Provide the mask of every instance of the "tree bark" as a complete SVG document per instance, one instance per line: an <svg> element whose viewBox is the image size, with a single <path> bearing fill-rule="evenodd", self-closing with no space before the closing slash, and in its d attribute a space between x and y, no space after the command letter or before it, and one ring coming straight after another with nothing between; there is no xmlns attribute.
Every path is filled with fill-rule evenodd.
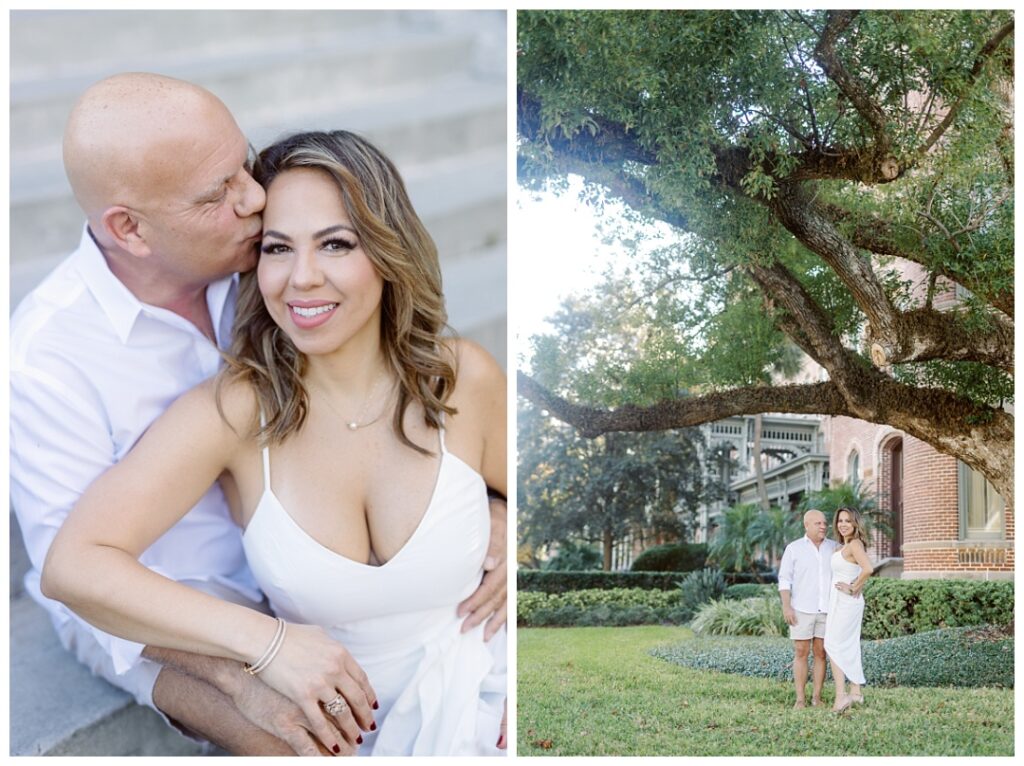
<svg viewBox="0 0 1024 766"><path fill-rule="evenodd" d="M801 385L752 387L696 396L686 396L643 407L628 405L614 409L604 409L575 404L551 392L520 371L517 375L518 394L544 409L552 416L574 426L582 435L589 438L615 431L649 431L698 425L734 415L761 412L780 412L847 416L900 429L965 462L986 476L1008 504L1013 504L1013 416L1003 410L980 407L942 389L908 387L866 367L859 373L849 376L847 386L852 402L845 399L834 382Z"/></svg>
<svg viewBox="0 0 1024 766"><path fill-rule="evenodd" d="M754 417L754 433L753 437L754 467L758 495L760 507L764 511L768 511L770 507L770 503L767 492L762 461L761 440L762 435L763 417L762 413L757 413Z"/></svg>

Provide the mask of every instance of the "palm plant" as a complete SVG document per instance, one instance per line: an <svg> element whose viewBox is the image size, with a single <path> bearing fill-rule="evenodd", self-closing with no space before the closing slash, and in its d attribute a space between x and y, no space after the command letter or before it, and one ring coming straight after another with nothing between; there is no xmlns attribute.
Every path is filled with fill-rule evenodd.
<svg viewBox="0 0 1024 766"><path fill-rule="evenodd" d="M736 572L745 571L756 571L755 561L757 545L751 534L751 528L761 511L756 504L739 504L725 510L720 519L720 523L715 535L709 544L709 558L713 559L722 569Z"/></svg>
<svg viewBox="0 0 1024 766"><path fill-rule="evenodd" d="M795 511L784 510L779 507L773 507L766 511L759 513L750 525L749 532L752 542L766 552L769 562L776 567L787 544L799 536L802 528L799 514Z"/></svg>
<svg viewBox="0 0 1024 766"><path fill-rule="evenodd" d="M879 508L875 493L865 490L860 482L845 482L805 495L799 507L801 512L812 509L821 510L825 515L831 530L835 512L842 507L853 508L859 512L864 522L865 532L870 538L875 532L891 539L893 533L892 524L892 515L890 511Z"/></svg>

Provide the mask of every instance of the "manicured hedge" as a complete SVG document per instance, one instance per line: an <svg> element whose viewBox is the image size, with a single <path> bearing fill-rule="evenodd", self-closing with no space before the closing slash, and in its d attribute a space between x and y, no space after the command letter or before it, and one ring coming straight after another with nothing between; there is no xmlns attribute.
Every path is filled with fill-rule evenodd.
<svg viewBox="0 0 1024 766"><path fill-rule="evenodd" d="M529 627L575 627L594 626L613 627L617 626L667 624L680 625L686 624L691 616L691 612L680 607L619 606L601 605L587 608L567 606L550 609L542 608L533 613Z"/></svg>
<svg viewBox="0 0 1024 766"><path fill-rule="evenodd" d="M632 562L631 571L657 571L688 572L704 568L707 557L707 545L702 543L675 543L655 546L645 550Z"/></svg>
<svg viewBox="0 0 1024 766"><path fill-rule="evenodd" d="M871 578L864 588L865 608L862 637L866 639L885 638L922 632L939 628L985 624L1008 625L1013 619L1014 593L1013 582L1007 581L939 580L897 580L886 578Z"/></svg>
<svg viewBox="0 0 1024 766"><path fill-rule="evenodd" d="M959 627L928 631L919 634L862 643L862 655L868 695L872 686L938 686L971 687L991 686L1014 688L1014 641L1012 637L996 638L977 628ZM654 656L686 667L788 681L792 679L793 650L791 641L784 638L743 638L692 640L670 646L658 647L650 652Z"/></svg>
<svg viewBox="0 0 1024 766"><path fill-rule="evenodd" d="M520 593L529 591L549 593L562 593L573 591L593 589L642 588L664 590L675 590L681 577L679 572L660 572L548 571L520 569L517 573L517 588Z"/></svg>
<svg viewBox="0 0 1024 766"><path fill-rule="evenodd" d="M732 600L739 600L748 598L774 596L778 599L778 589L776 584L740 583L731 585L725 589L724 598Z"/></svg>
<svg viewBox="0 0 1024 766"><path fill-rule="evenodd" d="M639 588L674 590L684 575L678 572L631 572L577 571L548 571L528 569L519 569L517 573L517 588L519 592L529 591L557 593L588 589ZM756 582L756 576L751 573L727 573L723 574L728 584ZM761 574L761 579L770 582L775 580L774 574Z"/></svg>
<svg viewBox="0 0 1024 766"><path fill-rule="evenodd" d="M524 626L560 624L578 624L578 613L599 607L616 609L629 608L646 608L654 610L676 608L679 604L679 590L669 591L638 588L580 590L556 594L536 592L521 592L517 594L517 623ZM574 610L578 612L565 612L573 618L565 623L554 623L549 615L542 624L537 622L537 615L539 611L554 612L565 609ZM651 613L651 622L659 622L656 613Z"/></svg>

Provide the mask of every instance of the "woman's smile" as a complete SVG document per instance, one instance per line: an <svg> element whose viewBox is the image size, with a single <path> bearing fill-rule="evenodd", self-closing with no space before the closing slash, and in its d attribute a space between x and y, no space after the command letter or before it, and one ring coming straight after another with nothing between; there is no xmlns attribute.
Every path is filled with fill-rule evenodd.
<svg viewBox="0 0 1024 766"><path fill-rule="evenodd" d="M259 285L271 317L290 337L301 352L314 355L331 354L358 338L378 342L383 281L364 250L359 236L352 223L339 188L328 172L316 169L297 168L285 171L276 177L268 188L261 259L258 266Z"/></svg>
<svg viewBox="0 0 1024 766"><path fill-rule="evenodd" d="M313 329L327 322L334 314L340 303L335 302L315 301L290 301L288 304L293 322L302 329Z"/></svg>

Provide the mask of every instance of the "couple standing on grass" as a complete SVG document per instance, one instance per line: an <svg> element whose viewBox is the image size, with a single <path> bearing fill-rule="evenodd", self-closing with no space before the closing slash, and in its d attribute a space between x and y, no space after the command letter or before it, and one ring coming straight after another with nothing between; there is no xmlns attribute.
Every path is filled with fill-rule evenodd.
<svg viewBox="0 0 1024 766"><path fill-rule="evenodd" d="M804 708L809 656L812 646L814 657L812 706L820 705L825 676L826 653L831 664L836 690L833 712L842 713L853 704L863 702L861 685L865 683L861 661L860 636L864 605L862 589L873 570L865 549L866 536L860 515L855 509L839 508L834 521L834 533L839 542L826 538L827 526L824 514L818 510L809 510L803 517L805 536L787 545L780 564L778 582L784 617L790 628L790 637L794 642L794 676L796 688L795 709ZM847 678L850 682L850 691L846 691Z"/></svg>

